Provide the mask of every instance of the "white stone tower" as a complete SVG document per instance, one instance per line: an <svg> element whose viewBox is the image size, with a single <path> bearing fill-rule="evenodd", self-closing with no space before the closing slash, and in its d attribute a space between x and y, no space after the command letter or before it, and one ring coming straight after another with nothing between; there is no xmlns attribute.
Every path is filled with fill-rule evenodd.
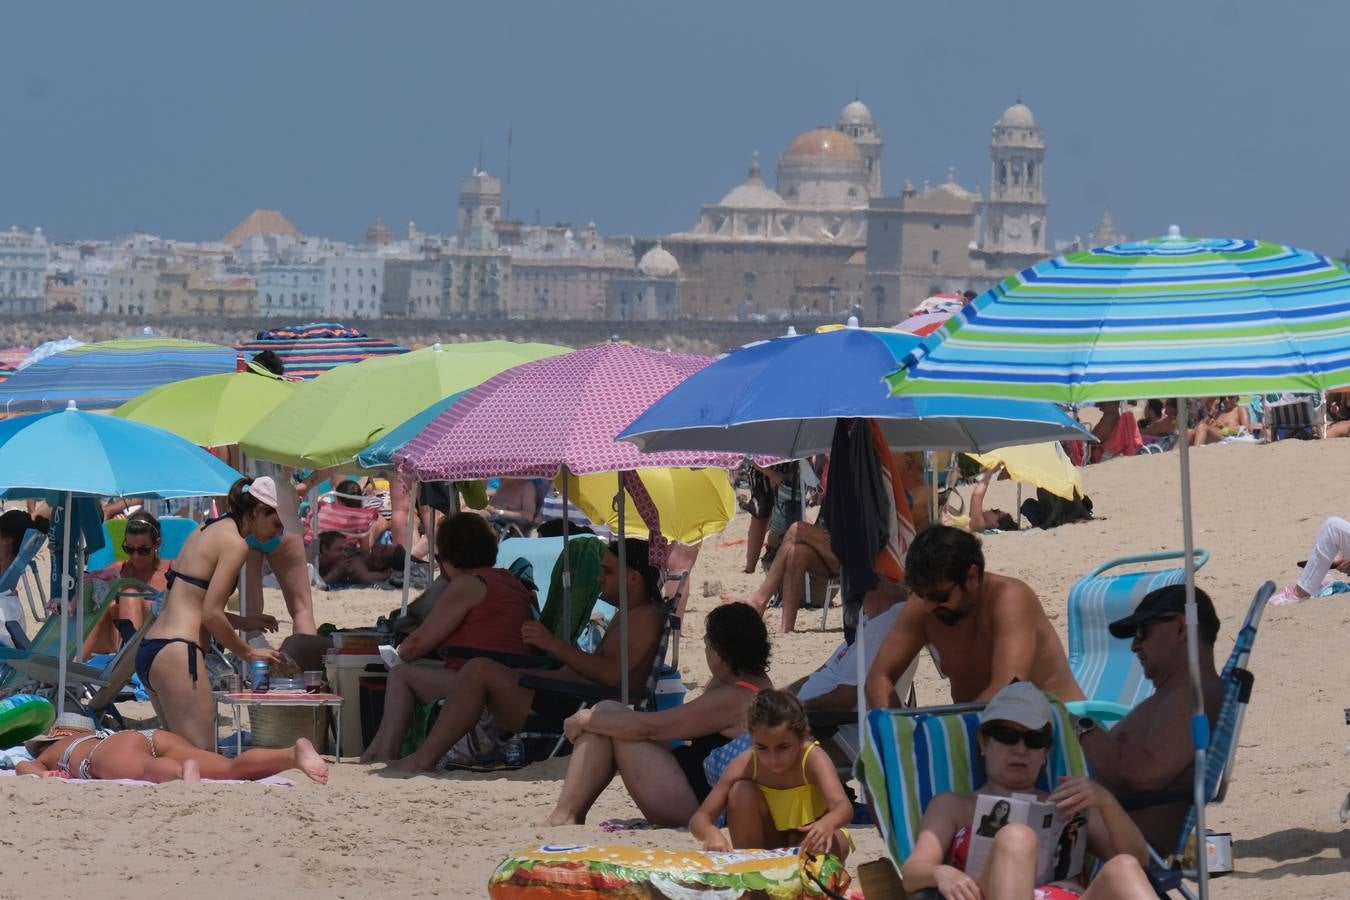
<svg viewBox="0 0 1350 900"><path fill-rule="evenodd" d="M1038 128L1030 109L1019 101L1007 109L994 127L991 145L992 172L989 199L987 204L984 249L990 253L1044 254L1046 245L1045 224L1047 204L1043 189L1043 164L1045 148L1042 129Z"/></svg>
<svg viewBox="0 0 1350 900"><path fill-rule="evenodd" d="M493 228L500 214L502 194L501 180L475 167L473 174L459 178L458 219L458 234L463 241L474 232Z"/></svg>
<svg viewBox="0 0 1350 900"><path fill-rule="evenodd" d="M883 144L879 130L875 124L869 109L861 100L856 99L845 106L835 129L851 138L864 158L867 167L869 196L875 198L882 197L881 176L881 156Z"/></svg>

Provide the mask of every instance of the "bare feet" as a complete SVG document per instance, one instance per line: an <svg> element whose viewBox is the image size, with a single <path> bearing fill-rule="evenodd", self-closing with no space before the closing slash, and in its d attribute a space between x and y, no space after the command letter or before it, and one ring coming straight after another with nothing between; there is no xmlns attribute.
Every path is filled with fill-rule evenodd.
<svg viewBox="0 0 1350 900"><path fill-rule="evenodd" d="M201 777L199 765L195 760L189 759L182 763L182 779L184 783L191 784L201 784Z"/></svg>
<svg viewBox="0 0 1350 900"><path fill-rule="evenodd" d="M575 825L584 824L584 819L576 816L569 815L556 808L555 810L545 821L545 826L552 827L567 825Z"/></svg>
<svg viewBox="0 0 1350 900"><path fill-rule="evenodd" d="M313 781L320 784L326 784L328 779L329 765L318 753L311 742L305 738L299 738L295 744L294 751L297 768Z"/></svg>
<svg viewBox="0 0 1350 900"><path fill-rule="evenodd" d="M435 768L426 766L416 759L415 755L396 760L389 760L380 774L394 776L410 776L433 772Z"/></svg>
<svg viewBox="0 0 1350 900"><path fill-rule="evenodd" d="M391 754L385 753L373 743L363 753L359 759L359 763L364 764L369 764L390 761L393 757Z"/></svg>

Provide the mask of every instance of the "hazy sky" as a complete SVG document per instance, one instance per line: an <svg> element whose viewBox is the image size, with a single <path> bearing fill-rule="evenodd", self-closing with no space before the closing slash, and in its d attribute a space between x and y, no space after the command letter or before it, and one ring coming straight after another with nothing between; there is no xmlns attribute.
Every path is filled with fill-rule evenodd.
<svg viewBox="0 0 1350 900"><path fill-rule="evenodd" d="M513 131L510 213L526 220L596 222L605 233L653 234L692 227L700 209L743 180L752 149L760 149L770 180L774 161L797 132L833 121L858 89L884 132L883 175L887 194L909 179L941 181L952 164L962 184L988 186L990 127L1019 94L1046 131L1050 238L1087 234L1109 207L1119 228L1144 237L1179 222L1187 233L1263 237L1339 254L1349 245L1345 35L1350 32L1350 4L1301 2L1284 6L1204 2L802 2L441 2L274 0L263 2L43 2L5 5L6 50L0 57L0 227L41 225L54 239L105 238L136 229L187 239L217 239L254 207L281 208L302 231L354 240L377 215L399 234L411 219L424 230L453 230L457 178L475 165L481 141L486 169L504 173L507 129Z"/></svg>

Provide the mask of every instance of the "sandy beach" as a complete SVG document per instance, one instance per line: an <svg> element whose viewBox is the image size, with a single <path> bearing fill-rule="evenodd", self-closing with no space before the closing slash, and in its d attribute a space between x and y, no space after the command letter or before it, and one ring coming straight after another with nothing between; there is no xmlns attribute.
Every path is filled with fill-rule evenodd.
<svg viewBox="0 0 1350 900"><path fill-rule="evenodd" d="M448 775L397 780L380 777L375 767L336 765L327 787L300 781L292 788L241 785L133 787L3 778L0 787L12 826L0 843L5 866L0 898L61 896L235 898L357 898L388 893L407 897L483 896L488 875L510 850L546 841L693 848L688 832L664 831L606 835L593 825L545 830L540 823L552 808L567 761L560 759L504 776ZM1214 897L1350 897L1350 834L1336 814L1350 784L1347 647L1350 601L1335 597L1267 611L1251 661L1256 683L1228 801L1210 812L1210 827L1233 833L1236 874L1213 883ZM1346 512L1344 491L1312 474L1342 471L1346 443L1295 442L1203 448L1193 456L1196 542L1212 554L1198 581L1213 597L1223 623L1216 655L1226 659L1237 625L1261 581L1291 582L1323 517ZM1067 589L1088 568L1115 556L1181 546L1176 453L1107 463L1084 473L1100 519L1052 531L998 534L984 539L990 569L1029 581L1062 630ZM741 574L746 518L742 513L723 536L709 540L692 576L693 594L682 644L681 669L691 691L707 679L701 647L703 617L723 593L746 594L761 576ZM818 613L801 616L796 634L775 638L771 676L783 685L815 668L841 638L836 610L828 632L817 631ZM396 593L374 590L316 594L317 619L345 626L366 625L398 603ZM638 813L617 783L599 800L591 822ZM917 680L920 703L946 703L949 694L925 656ZM882 854L876 831L862 828L850 868ZM1014 488L1005 482L992 488L993 502L1009 508ZM275 590L268 597L269 612L285 611Z"/></svg>

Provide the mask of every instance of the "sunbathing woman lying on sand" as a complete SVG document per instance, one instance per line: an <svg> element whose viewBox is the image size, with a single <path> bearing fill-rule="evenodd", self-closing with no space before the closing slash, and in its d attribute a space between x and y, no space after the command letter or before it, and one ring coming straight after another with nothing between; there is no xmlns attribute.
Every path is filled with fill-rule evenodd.
<svg viewBox="0 0 1350 900"><path fill-rule="evenodd" d="M33 760L18 763L16 774L94 780L136 779L158 783L179 780L194 784L203 780L259 780L290 769L299 769L311 780L324 785L328 778L328 765L307 739L300 738L293 747L284 749L251 749L232 759L196 747L183 738L165 730L94 732L87 717L77 714L63 714L46 734L24 743Z"/></svg>

